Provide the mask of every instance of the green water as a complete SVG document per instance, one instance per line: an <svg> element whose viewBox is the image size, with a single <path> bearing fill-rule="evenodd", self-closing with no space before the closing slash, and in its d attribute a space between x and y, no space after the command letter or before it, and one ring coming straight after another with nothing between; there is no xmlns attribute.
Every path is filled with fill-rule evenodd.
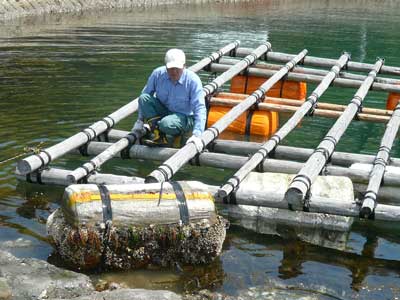
<svg viewBox="0 0 400 300"><path fill-rule="evenodd" d="M400 5L397 1L255 1L243 4L166 7L146 10L134 9L128 11L96 12L67 16L44 17L33 20L22 20L0 24L0 35L0 161L21 153L25 146L35 146L44 141L45 147L61 141L114 111L138 95L152 69L161 64L165 50L171 47L180 47L186 51L189 65L233 40L239 39L243 47L256 47L267 39L271 42L275 51L297 53L307 47L310 55L337 58L345 51L351 52L353 61L373 63L377 56L386 58L386 65L400 66L400 56L398 52ZM131 287L166 288L179 292L206 288L233 295L254 286L269 286L278 290L301 292L322 299L393 299L400 296L400 237L398 224L358 222L353 226L344 250L334 250L297 240L287 233L284 238L266 234L258 234L236 225L230 227L221 257L209 266L185 267L183 273L175 270L146 270L98 275L93 277L121 282ZM52 250L46 239L45 221L50 213L56 209L63 189L18 183L14 176L16 161L0 164L0 243L21 238L31 241L27 246L10 249L17 256L47 259ZM338 145L337 150L372 154L376 152L384 129L384 125L353 122ZM306 120L282 143L303 147L316 147L334 121L315 117ZM111 172L123 175L145 176L159 164L146 162L116 161L102 166L102 172ZM231 175L231 171L202 168L200 172L191 167L186 167L174 177L180 179L196 179L218 185ZM324 102L347 104L356 90L332 88L320 99ZM83 158L65 156L51 164L58 167L72 169L84 162ZM384 108L387 94L373 92L365 99L365 106ZM119 129L129 130L134 122L132 118L117 125ZM396 140L393 150L393 156L400 157L400 147ZM208 78L204 73L201 78L206 82Z"/></svg>

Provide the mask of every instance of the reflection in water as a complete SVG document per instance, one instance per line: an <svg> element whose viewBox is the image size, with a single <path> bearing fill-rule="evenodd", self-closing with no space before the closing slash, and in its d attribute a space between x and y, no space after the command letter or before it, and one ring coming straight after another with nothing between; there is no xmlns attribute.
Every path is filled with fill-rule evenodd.
<svg viewBox="0 0 400 300"><path fill-rule="evenodd" d="M159 289L165 289L172 290L179 293L196 291L204 289L216 290L222 286L224 277L225 276L222 263L220 259L216 259L213 263L205 266L177 266L171 269L166 269L155 267L151 267L145 270L138 270L127 272L109 272L106 274L92 275L96 282L104 281L111 282L117 282L124 286L134 288Z"/></svg>
<svg viewBox="0 0 400 300"><path fill-rule="evenodd" d="M283 257L281 261L281 264L278 269L280 274L279 277L283 279L293 278L298 276L302 274L302 264L304 260L299 259L304 251L304 244L300 243L295 244L290 244L284 245L283 252Z"/></svg>
<svg viewBox="0 0 400 300"><path fill-rule="evenodd" d="M374 254L377 243L377 239L375 235L367 236L361 254L346 252L314 246L294 239L287 239L283 240L270 238L266 241L258 235L240 230L242 233L239 238L229 239L230 247L234 246L251 255L258 256L262 253L266 256L270 253L277 251L282 252L281 260L278 266L278 277L292 283L307 286L308 280L304 280L311 274L309 266L315 263L320 264L319 270L314 270L318 274L312 283L324 286L325 276L331 276L328 268L338 267L342 268L341 275L335 274L332 269L331 271L334 276L343 276L337 280L347 281L348 276L346 270L350 272L350 279L349 283L354 292L349 289L343 288L349 293L359 292L361 290L367 290L370 284L367 279L369 275L380 276L400 276L400 261L383 259L376 258ZM399 290L395 291L391 291L399 295Z"/></svg>
<svg viewBox="0 0 400 300"><path fill-rule="evenodd" d="M235 39L240 39L244 47L255 47L269 38L275 51L295 53L304 48L308 49L310 55L337 58L344 49L351 52L353 61L374 62L376 56L386 57L386 64L399 66L398 41L399 2L393 1L378 2L365 0L347 1L273 1L157 8L145 11L137 9L98 13L91 12L67 16L44 16L37 19L20 19L0 26L0 112L2 119L0 130L0 160L6 159L22 152L25 146L34 146L43 141L46 147L61 141L114 111L138 95L152 69L162 63L162 58L167 48L178 46L186 50L189 65ZM258 234L232 226L228 235L221 258L209 266L176 266L176 270L150 270L92 275L97 278L123 282L132 287L165 288L180 291L208 288L234 295L253 286L263 287L270 281L270 286L288 290L305 290L311 294L324 288L337 298L359 298L366 299L393 298L400 295L393 287L399 286L400 237L396 226L373 223L356 224L343 251L314 246L298 240L281 227L277 231L284 238L279 238L271 234ZM25 255L46 259L51 250L47 242L44 221L57 206L64 190L27 184L18 185L14 176L15 160L1 165L0 174L0 242L26 237L35 241ZM353 151L359 153L376 153L385 125L354 122L338 144L337 151ZM334 121L315 117L306 120L282 143L302 147L315 147ZM114 161L103 166L103 172L139 176L148 175L157 164L140 161ZM214 185L222 182L231 175L231 171L188 167L177 174L176 179L197 179ZM332 89L323 96L320 101L347 104L355 91ZM75 170L86 159L67 156L56 160L54 166ZM365 106L384 108L386 95L377 93L366 99ZM130 130L134 116L118 124L118 129ZM393 156L400 156L399 142L394 144ZM201 77L206 82L209 75L201 73Z"/></svg>

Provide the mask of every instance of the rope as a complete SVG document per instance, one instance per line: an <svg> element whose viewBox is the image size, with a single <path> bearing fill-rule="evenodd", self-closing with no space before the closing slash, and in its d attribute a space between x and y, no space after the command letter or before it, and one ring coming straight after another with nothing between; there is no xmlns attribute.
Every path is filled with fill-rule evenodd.
<svg viewBox="0 0 400 300"><path fill-rule="evenodd" d="M41 147L44 143L45 142L40 142L37 146L33 147L25 146L23 149L24 152L11 157L4 160L0 161L0 165L26 155L29 154L34 154L38 155L42 150L42 147Z"/></svg>

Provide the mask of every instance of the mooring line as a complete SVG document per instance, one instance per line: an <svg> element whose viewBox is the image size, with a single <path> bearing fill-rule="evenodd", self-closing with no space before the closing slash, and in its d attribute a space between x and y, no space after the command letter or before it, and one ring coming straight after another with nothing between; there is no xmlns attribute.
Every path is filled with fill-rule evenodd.
<svg viewBox="0 0 400 300"><path fill-rule="evenodd" d="M23 149L24 152L11 157L0 161L0 165L26 155L29 154L39 154L42 148L41 146L45 143L42 141L35 147L33 147L25 146Z"/></svg>

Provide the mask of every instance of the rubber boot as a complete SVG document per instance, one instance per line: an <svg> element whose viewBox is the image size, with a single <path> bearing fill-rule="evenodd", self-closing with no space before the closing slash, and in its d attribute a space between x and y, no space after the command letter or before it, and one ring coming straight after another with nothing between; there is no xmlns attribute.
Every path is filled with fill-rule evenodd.
<svg viewBox="0 0 400 300"><path fill-rule="evenodd" d="M175 148L181 148L182 146L183 136L181 135L177 135L179 136L174 136L173 139L172 147Z"/></svg>
<svg viewBox="0 0 400 300"><path fill-rule="evenodd" d="M167 147L169 144L167 139L164 133L158 130L160 129L155 129L151 135L151 137L143 140L143 144L150 146L156 146Z"/></svg>
<svg viewBox="0 0 400 300"><path fill-rule="evenodd" d="M149 128L149 132L142 141L143 144L145 144L149 146L168 146L168 142L164 133L162 133L159 129L158 124L161 119L161 117L157 116L154 117L149 119L146 122L148 125L145 127Z"/></svg>

